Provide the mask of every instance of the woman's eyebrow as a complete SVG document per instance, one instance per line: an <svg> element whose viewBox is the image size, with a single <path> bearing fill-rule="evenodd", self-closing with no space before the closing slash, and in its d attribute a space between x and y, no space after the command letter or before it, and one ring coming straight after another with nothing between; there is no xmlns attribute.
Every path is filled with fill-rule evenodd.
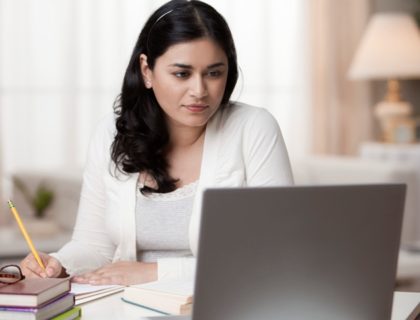
<svg viewBox="0 0 420 320"><path fill-rule="evenodd" d="M207 68L210 69L215 68L220 66L224 66L226 64L222 62L219 62L208 66Z"/></svg>
<svg viewBox="0 0 420 320"><path fill-rule="evenodd" d="M169 64L170 67L177 67L185 69L193 69L193 66L191 65L180 63ZM219 63L215 63L208 66L207 69L210 69L225 65L225 63L221 62L217 62Z"/></svg>

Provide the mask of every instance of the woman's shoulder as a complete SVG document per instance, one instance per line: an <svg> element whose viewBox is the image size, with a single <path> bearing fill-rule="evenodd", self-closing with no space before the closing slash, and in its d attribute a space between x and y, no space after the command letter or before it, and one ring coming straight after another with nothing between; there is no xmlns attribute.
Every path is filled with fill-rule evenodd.
<svg viewBox="0 0 420 320"><path fill-rule="evenodd" d="M269 111L264 108L250 105L245 103L239 102L232 102L231 104L225 107L222 111L220 115L222 122L226 125L233 125L237 124L243 126L248 124L253 125L265 124L267 125L272 124L277 126L277 122L273 116Z"/></svg>
<svg viewBox="0 0 420 320"><path fill-rule="evenodd" d="M97 121L95 126L93 130L93 133L91 137L91 142L98 144L104 144L108 145L108 144L112 143L116 133L116 116L114 112L109 112L104 115Z"/></svg>
<svg viewBox="0 0 420 320"><path fill-rule="evenodd" d="M264 112L267 112L267 110L261 107L254 106L243 102L230 102L225 108L226 110L230 110L232 112L240 114L252 114Z"/></svg>

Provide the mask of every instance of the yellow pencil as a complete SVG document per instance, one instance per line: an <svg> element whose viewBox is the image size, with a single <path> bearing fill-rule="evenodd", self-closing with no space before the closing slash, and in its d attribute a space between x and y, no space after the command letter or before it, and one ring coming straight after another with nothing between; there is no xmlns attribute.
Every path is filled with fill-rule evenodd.
<svg viewBox="0 0 420 320"><path fill-rule="evenodd" d="M10 201L9 199L8 204L14 216L23 235L32 253L40 266L45 270L45 267L36 250L33 244L19 215L14 205L11 200Z"/></svg>

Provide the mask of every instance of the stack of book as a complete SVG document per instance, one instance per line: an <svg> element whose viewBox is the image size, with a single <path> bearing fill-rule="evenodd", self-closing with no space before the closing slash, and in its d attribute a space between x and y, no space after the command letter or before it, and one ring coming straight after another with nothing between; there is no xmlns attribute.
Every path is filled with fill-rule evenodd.
<svg viewBox="0 0 420 320"><path fill-rule="evenodd" d="M143 284L127 286L124 290L122 300L126 302L156 311L164 314L177 315L188 315L192 313L193 297L193 281L181 281L175 280L173 281L156 281Z"/></svg>
<svg viewBox="0 0 420 320"><path fill-rule="evenodd" d="M80 319L81 315L81 309L75 306L75 301L74 296L70 291L70 278L61 279L50 278L48 279L25 279L13 284L0 284L0 319L5 320L37 320L52 319L65 320Z"/></svg>

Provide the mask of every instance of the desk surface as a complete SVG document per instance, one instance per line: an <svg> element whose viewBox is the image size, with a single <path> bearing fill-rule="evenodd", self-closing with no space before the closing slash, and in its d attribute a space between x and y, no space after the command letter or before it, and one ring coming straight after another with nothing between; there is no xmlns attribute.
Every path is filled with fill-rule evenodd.
<svg viewBox="0 0 420 320"><path fill-rule="evenodd" d="M105 319L124 320L141 320L141 317L146 316L152 316L161 315L161 314L136 306L126 303L121 300L122 292L81 305L82 309L82 320L89 320ZM420 300L420 293L404 292L396 292L394 295L394 303L392 316L391 320L404 320L411 312Z"/></svg>

